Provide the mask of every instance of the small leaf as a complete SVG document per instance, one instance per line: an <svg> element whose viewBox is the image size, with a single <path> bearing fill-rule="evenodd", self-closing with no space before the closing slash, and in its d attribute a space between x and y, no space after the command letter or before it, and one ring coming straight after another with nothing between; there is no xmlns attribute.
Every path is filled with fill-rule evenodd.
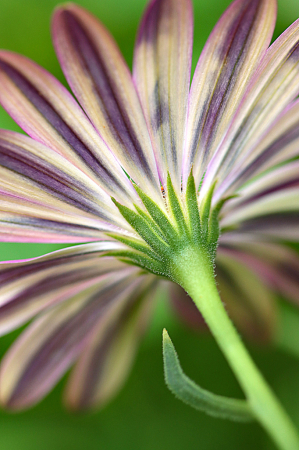
<svg viewBox="0 0 299 450"><path fill-rule="evenodd" d="M163 331L163 350L164 366L165 380L168 387L174 394L179 399L185 403L196 409L204 412L209 415L220 418L243 422L247 422L255 419L246 400L233 399L213 394L197 385L189 378L185 375L180 365L177 354L170 338L165 328Z"/></svg>

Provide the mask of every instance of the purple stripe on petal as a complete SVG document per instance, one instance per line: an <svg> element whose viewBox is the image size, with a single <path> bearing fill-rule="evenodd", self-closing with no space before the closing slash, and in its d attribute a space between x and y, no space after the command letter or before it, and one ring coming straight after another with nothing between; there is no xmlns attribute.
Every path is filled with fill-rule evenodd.
<svg viewBox="0 0 299 450"><path fill-rule="evenodd" d="M133 361L141 335L145 332L152 309L153 297L156 281L151 277L147 277L127 300L118 314L112 314L105 324L95 328L94 332L73 371L67 387L66 399L69 406L73 409L83 409L98 406L102 406L113 396L123 383L127 375Z"/></svg>
<svg viewBox="0 0 299 450"><path fill-rule="evenodd" d="M26 154L24 149L13 144L3 140L0 135L0 154L1 166L19 174L27 178L42 189L58 198L83 210L101 217L103 212L97 205L88 198L87 187L77 180L73 179L64 172L56 167L52 166L36 156ZM94 197L96 192L92 192Z"/></svg>
<svg viewBox="0 0 299 450"><path fill-rule="evenodd" d="M0 102L17 123L33 138L62 155L71 163L79 169L92 180L101 186L104 191L121 199L125 202L132 198L136 198L136 194L130 182L106 144L101 138L76 102L67 90L52 76L33 62L26 58L10 52L0 51Z"/></svg>
<svg viewBox="0 0 299 450"><path fill-rule="evenodd" d="M99 177L108 178L108 183L115 185L117 189L121 189L122 187L117 177L108 172L82 141L76 133L75 129L71 129L55 109L41 93L36 89L34 85L11 65L4 61L0 61L0 68L15 84L25 96L34 106L65 141L69 144L80 157Z"/></svg>
<svg viewBox="0 0 299 450"><path fill-rule="evenodd" d="M167 171L171 176L174 184L179 192L181 188L181 164L187 112L187 106L190 78L193 30L192 6L190 0L152 0L146 10L137 37L134 58L134 78L155 146L156 157L162 184L166 185Z"/></svg>
<svg viewBox="0 0 299 450"><path fill-rule="evenodd" d="M276 14L276 5L274 1L246 0L236 0L223 15L214 29L207 43L199 60L192 83L189 102L188 123L187 136L184 160L184 178L188 177L191 166L194 162L195 174L198 184L206 169L206 165L211 158L214 150L221 140L240 102L255 69L269 45L274 27Z"/></svg>
<svg viewBox="0 0 299 450"><path fill-rule="evenodd" d="M98 257L106 251L122 248L122 245L115 242L102 240L102 241L95 244L86 244L56 251L43 256L26 260L12 261L5 261L0 263L0 287L4 286L8 282L19 279L21 275L26 276L36 272L37 271L45 270L50 267L65 266L69 263L80 262L90 258Z"/></svg>
<svg viewBox="0 0 299 450"><path fill-rule="evenodd" d="M56 221L38 218L23 217L16 215L15 216L6 220L2 219L1 223L6 224L12 226L21 227L25 227L31 229L37 233L40 231L47 231L53 233L55 233L58 237L60 233L63 234L67 233L69 235L73 235L76 239L76 236L82 238L88 237L93 240L97 234L98 238L103 236L99 228L89 226L69 223L57 222ZM109 230L109 227L106 229Z"/></svg>
<svg viewBox="0 0 299 450"><path fill-rule="evenodd" d="M130 121L129 111L122 108L116 95L115 91L115 87L106 66L101 54L96 49L88 32L72 12L66 10L61 12L61 19L64 23L64 27L69 34L69 38L78 52L78 57L86 71L90 74L95 86L95 94L100 98L106 113L106 122L112 128L111 132L125 149L135 163L142 166L147 176L151 179L153 175L144 154L142 150L142 145Z"/></svg>
<svg viewBox="0 0 299 450"><path fill-rule="evenodd" d="M93 124L131 178L145 190L150 190L161 202L160 185L152 145L143 112L128 68L113 39L101 23L82 8L75 5L70 5L56 10L53 20L53 38L58 57L66 77L73 91L88 115Z"/></svg>
<svg viewBox="0 0 299 450"><path fill-rule="evenodd" d="M191 144L191 159L193 160L201 136L201 146L207 156L214 138L215 131L218 127L231 96L238 73L242 67L247 42L254 23L259 14L259 10L262 4L259 0L251 0L243 3L243 6L226 31L226 35L223 38L223 43L217 50L216 56L225 63L222 70L210 75L210 83L214 82L215 84L211 97L201 112L201 118L197 127L194 132L193 142Z"/></svg>
<svg viewBox="0 0 299 450"><path fill-rule="evenodd" d="M278 128L280 125L279 121L273 124L273 127L263 136L267 143L263 143L263 138L257 146L257 152L255 148L251 148L252 157L249 152L245 156L246 156L235 168L233 172L223 182L216 190L215 195L215 201L225 194L227 194L241 187L249 179L274 165L296 156L299 154L298 144L299 140L299 131L298 122L290 124L290 126L283 128L282 132L277 135L274 135L271 140L271 136L275 132L274 128ZM297 101L295 106L297 111L299 103ZM258 155L254 157L254 152ZM281 120L285 119L282 115ZM292 108L290 108L291 113Z"/></svg>
<svg viewBox="0 0 299 450"><path fill-rule="evenodd" d="M113 258L99 258L104 255L105 249L112 249L116 247L114 243L104 241L100 243L83 245L56 252L42 257L18 263L6 263L0 265L0 334L10 331L36 315L40 310L44 310L50 305L60 302L85 289L91 284L95 284L103 275L114 272L115 274L127 267Z"/></svg>
<svg viewBox="0 0 299 450"><path fill-rule="evenodd" d="M23 358L22 367L16 367L19 374L15 385L11 387L11 392L4 392L6 406L13 408L21 408L35 402L46 393L67 369L83 348L93 328L112 306L123 300L134 287L134 279L124 273L114 281L107 282L103 284L86 291L86 298L82 292L79 297L69 300L68 304L69 308L64 304L59 306L51 312L46 314L29 328L15 345L15 352L21 350L17 347L26 346L26 341L32 339L32 334L41 339L35 345L34 351L29 348L27 360ZM5 386L5 379L8 375L7 371L10 365L19 364L13 360L14 347L3 361L1 377ZM60 318L53 323L55 317L61 309Z"/></svg>
<svg viewBox="0 0 299 450"><path fill-rule="evenodd" d="M246 264L252 270L274 291L279 292L287 298L290 298L298 304L299 292L299 262L298 253L290 248L280 244L263 242L253 243L247 244L242 241L223 245L220 245L219 250L225 256L227 254Z"/></svg>
<svg viewBox="0 0 299 450"><path fill-rule="evenodd" d="M249 219L241 223L238 228L238 233L254 233L272 236L276 234L280 235L282 239L285 233L285 239L287 239L288 234L288 230L297 230L297 240L299 236L299 212L289 212L287 213L274 214L270 214L263 216Z"/></svg>
<svg viewBox="0 0 299 450"><path fill-rule="evenodd" d="M271 45L261 62L248 88L224 138L208 167L202 189L202 194L204 196L216 177L221 182L230 175L234 166L244 159L249 148L254 149L267 129L271 126L289 104L299 93L298 85L299 81L299 20L297 20Z"/></svg>

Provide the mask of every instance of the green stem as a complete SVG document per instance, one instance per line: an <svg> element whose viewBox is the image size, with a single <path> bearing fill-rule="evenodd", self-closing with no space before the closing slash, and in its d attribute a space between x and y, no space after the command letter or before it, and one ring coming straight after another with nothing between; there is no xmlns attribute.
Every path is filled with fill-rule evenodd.
<svg viewBox="0 0 299 450"><path fill-rule="evenodd" d="M219 297L214 277L213 269L206 254L197 248L189 247L173 259L172 272L175 281L183 287L193 300L204 318L239 382L246 396L248 402L256 418L269 434L280 450L299 450L299 438L295 427L254 363L230 319Z"/></svg>

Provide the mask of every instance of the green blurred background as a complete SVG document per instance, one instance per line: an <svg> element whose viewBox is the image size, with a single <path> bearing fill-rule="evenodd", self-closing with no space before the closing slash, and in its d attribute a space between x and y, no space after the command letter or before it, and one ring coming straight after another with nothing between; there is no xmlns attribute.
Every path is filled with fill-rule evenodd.
<svg viewBox="0 0 299 450"><path fill-rule="evenodd" d="M161 349L161 335L163 326L167 327L179 353L183 367L188 374L204 387L218 393L230 396L242 396L241 391L213 340L207 335L199 335L183 327L172 314L162 293L161 300L151 327L141 347L132 373L124 389L105 409L96 413L77 415L66 412L61 404L61 395L65 379L55 389L44 401L29 411L17 414L0 411L0 448L4 450L155 450L205 450L274 449L272 445L257 424L240 425L210 418L180 403L169 393L164 384ZM64 81L51 44L49 25L52 10L58 2L54 0L0 0L0 47L19 52L33 59ZM299 358L273 348L260 348L250 345L250 350L258 364L299 427ZM115 36L129 64L131 65L134 40L138 23L145 5L145 0L78 0L79 4L87 8L100 18ZM194 0L195 26L194 65L197 60L204 43L217 19L230 2L226 0ZM16 244L0 243L1 260L6 260L33 257L60 248L54 245ZM299 16L299 0L280 0L275 37ZM0 110L0 128L18 129L11 119ZM17 334L12 333L0 339L0 356L4 353ZM288 340L296 350L299 344L294 328L289 328ZM291 311L290 318L297 330L297 319Z"/></svg>

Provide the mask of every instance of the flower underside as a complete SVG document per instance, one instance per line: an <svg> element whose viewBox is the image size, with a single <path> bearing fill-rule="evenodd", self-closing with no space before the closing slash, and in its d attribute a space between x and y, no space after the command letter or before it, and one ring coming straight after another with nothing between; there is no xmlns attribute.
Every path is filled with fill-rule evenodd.
<svg viewBox="0 0 299 450"><path fill-rule="evenodd" d="M213 267L219 235L219 228L218 215L223 205L227 199L223 199L212 209L211 203L214 185L199 208L197 191L193 175L191 170L187 184L186 190L181 200L174 189L170 174L167 178L167 193L165 200L167 213L163 212L159 206L135 184L135 188L148 214L135 204L135 211L112 199L124 218L139 235L142 241L128 237L120 236L114 233L108 235L129 246L131 250L112 251L107 254L119 258L124 262L136 265L152 273L174 280L173 269L172 265L177 256L188 248L198 249L202 254L203 258L208 260Z"/></svg>

